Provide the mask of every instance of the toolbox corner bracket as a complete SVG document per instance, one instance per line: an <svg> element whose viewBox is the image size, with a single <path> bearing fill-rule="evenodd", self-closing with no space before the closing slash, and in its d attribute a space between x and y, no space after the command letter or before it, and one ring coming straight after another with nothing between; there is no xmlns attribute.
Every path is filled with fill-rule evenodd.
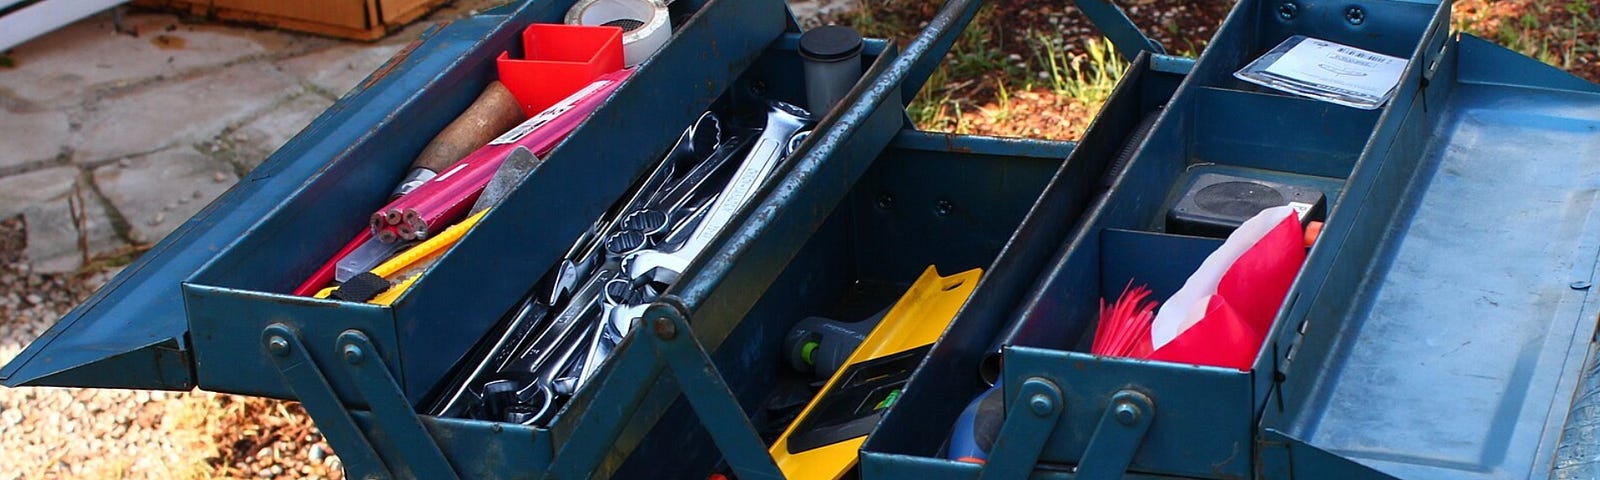
<svg viewBox="0 0 1600 480"><path fill-rule="evenodd" d="M351 329L341 333L336 341L335 350L351 375L358 390L369 405L379 431L386 436L401 458L406 458L412 474L418 478L458 479L443 453L424 427L368 336L358 330Z"/></svg>
<svg viewBox="0 0 1600 480"><path fill-rule="evenodd" d="M979 475L979 479L1012 478L1021 479L1029 476L1065 407L1064 397L1059 387L1053 381L1040 377L1030 377L1023 381L1015 398L1008 400L1008 411L1013 413L1006 416L992 448L992 453Z"/></svg>
<svg viewBox="0 0 1600 480"><path fill-rule="evenodd" d="M373 447L341 403L326 377L316 364L296 330L282 323L274 323L264 329L262 335L263 354L269 358L277 369L282 380L291 390L343 461L347 475L353 478L393 478L391 474L379 458Z"/></svg>
<svg viewBox="0 0 1600 480"><path fill-rule="evenodd" d="M1077 471L1079 479L1119 478L1128 470L1134 455L1151 424L1155 413L1154 404L1149 397L1137 391L1125 389L1114 394L1091 437Z"/></svg>
<svg viewBox="0 0 1600 480"><path fill-rule="evenodd" d="M668 372L680 383L683 394L738 477L742 479L763 479L782 480L784 477L737 400L713 362L693 332L685 316L676 308L651 308L646 321L652 334L644 336L665 361ZM637 332L646 325L640 324L634 328Z"/></svg>

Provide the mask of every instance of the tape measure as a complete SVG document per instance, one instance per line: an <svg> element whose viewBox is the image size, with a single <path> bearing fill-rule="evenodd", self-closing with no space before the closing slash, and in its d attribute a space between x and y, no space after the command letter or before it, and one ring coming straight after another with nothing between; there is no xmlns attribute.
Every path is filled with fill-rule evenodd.
<svg viewBox="0 0 1600 480"><path fill-rule="evenodd" d="M565 23L572 25L597 26L614 26L622 28L624 32L622 41L626 66L632 67L642 63L666 44L671 35L667 4L661 0L583 0L574 5L565 15Z"/></svg>

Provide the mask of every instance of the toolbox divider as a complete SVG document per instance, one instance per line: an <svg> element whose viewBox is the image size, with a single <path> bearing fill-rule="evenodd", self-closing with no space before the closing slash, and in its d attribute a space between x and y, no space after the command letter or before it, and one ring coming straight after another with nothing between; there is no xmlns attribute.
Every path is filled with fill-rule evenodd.
<svg viewBox="0 0 1600 480"><path fill-rule="evenodd" d="M1381 112L1361 110L1303 98L1201 86L1193 93L1193 109L1187 111L1195 118L1189 124L1187 157L1191 162L1227 165L1342 179L1349 176Z"/></svg>
<svg viewBox="0 0 1600 480"><path fill-rule="evenodd" d="M1276 92L1235 78L1234 73L1293 35L1305 35L1401 58L1412 57L1439 7L1433 3L1381 0L1350 1L1342 0L1291 0L1247 1L1239 2L1224 22L1225 28L1219 30L1202 54L1191 77L1196 87L1218 87L1238 90Z"/></svg>
<svg viewBox="0 0 1600 480"><path fill-rule="evenodd" d="M979 467L938 457L946 432L969 401L986 388L979 379L999 377L998 365L980 365L979 360L997 350L993 338L1004 333L1008 319L1038 284L1036 279L1052 262L1059 249L1083 228L1081 215L1105 202L1108 188L1134 173L1116 170L1115 159L1127 144L1138 144L1135 134L1141 124L1171 113L1170 99L1185 75L1159 69L1155 65L1184 65L1160 55L1141 55L1136 58L1106 104L989 269L972 296L918 370L894 409L887 414L862 449L862 472L865 478L900 478L912 471L941 478L949 476L973 477ZM1142 142L1146 146L1158 141L1153 135ZM1098 271L1098 261L1084 267Z"/></svg>

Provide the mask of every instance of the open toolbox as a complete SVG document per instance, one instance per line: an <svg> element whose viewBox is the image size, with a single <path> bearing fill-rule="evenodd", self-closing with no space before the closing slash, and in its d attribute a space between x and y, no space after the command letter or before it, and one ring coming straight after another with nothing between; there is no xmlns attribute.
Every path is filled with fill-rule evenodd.
<svg viewBox="0 0 1600 480"><path fill-rule="evenodd" d="M1080 143L933 134L911 130L904 109L978 8L977 0L951 0L904 51L883 40L866 41L862 80L817 125L721 233L641 314L608 360L543 426L426 414L427 406L501 328L504 313L706 108L749 108L759 97L799 103L806 97L796 28L779 1L676 0L672 39L408 291L389 307L284 295L367 217L405 166L370 158L409 158L494 76L494 60L529 22L555 22L575 1L530 1L432 30L358 87L228 193L194 217L0 371L6 385L56 385L211 390L300 400L355 477L453 477L784 478L769 449L774 397L807 380L785 366L786 334L809 317L868 318L936 270L944 290L972 290L938 340L894 367L909 378L873 394L856 474L863 478L1463 478L1595 478L1595 299L1588 295L1600 255L1593 158L1600 150L1600 87L1479 39L1449 32L1450 2L1241 0L1198 60L1166 55L1110 3L1084 1L1081 7L1133 61ZM1239 223L1237 201L1303 204L1302 216L1325 222L1246 369L1091 355L1100 303L1137 282L1165 301ZM1233 73L1296 34L1408 60L1392 98L1371 111L1293 96L1240 80ZM951 425L994 383L1003 411L984 463L952 459Z"/></svg>

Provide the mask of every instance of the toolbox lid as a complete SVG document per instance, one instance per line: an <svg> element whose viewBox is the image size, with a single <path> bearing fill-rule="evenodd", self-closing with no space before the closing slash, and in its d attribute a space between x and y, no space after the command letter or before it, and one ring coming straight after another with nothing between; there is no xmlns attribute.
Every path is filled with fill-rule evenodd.
<svg viewBox="0 0 1600 480"><path fill-rule="evenodd" d="M1368 148L1366 181L1375 182L1352 226L1323 234L1338 251L1326 285L1305 293L1303 335L1262 421L1264 476L1279 478L1340 472L1326 478L1546 478L1569 464L1560 457L1565 442L1594 442L1592 413L1598 398L1583 362L1591 355L1600 299L1593 288L1600 249L1600 87L1476 38L1464 35L1440 60L1441 65L1401 128L1377 135Z"/></svg>

